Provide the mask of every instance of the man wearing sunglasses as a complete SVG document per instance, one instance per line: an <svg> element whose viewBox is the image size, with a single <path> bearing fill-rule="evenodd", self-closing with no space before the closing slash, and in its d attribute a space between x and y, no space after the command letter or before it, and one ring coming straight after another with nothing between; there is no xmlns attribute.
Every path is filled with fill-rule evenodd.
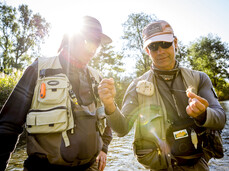
<svg viewBox="0 0 229 171"><path fill-rule="evenodd" d="M24 170L33 171L67 171L80 170L93 171L104 170L106 163L108 147L112 137L111 127L107 126L103 106L99 97L97 88L101 78L97 71L87 66L88 63L95 54L98 47L102 44L106 44L112 41L109 37L102 33L102 28L100 22L96 19L89 16L82 17L82 29L76 34L69 36L65 35L61 43L58 56L49 58L39 58L30 66L26 70L2 109L0 115L0 171L4 170L6 166L11 153L14 149L19 134L21 134L23 125L25 126L27 137L27 151L28 157L24 163Z"/></svg>
<svg viewBox="0 0 229 171"><path fill-rule="evenodd" d="M148 169L155 170L183 170L187 171L196 170L209 170L207 163L212 156L204 149L205 139L204 134L206 129L219 130L223 129L226 121L226 116L224 111L218 101L211 82L209 78L205 73L181 67L175 57L178 50L178 43L171 26L166 21L160 20L149 24L144 28L143 32L144 48L152 60L152 66L150 70L132 82L127 89L123 102L122 110L120 111L116 106L114 100L115 92L114 81L112 78L102 80L99 87L99 95L105 106L108 122L113 130L120 136L126 135L131 129L136 120L135 135L135 139L133 145L134 152L139 162Z"/></svg>

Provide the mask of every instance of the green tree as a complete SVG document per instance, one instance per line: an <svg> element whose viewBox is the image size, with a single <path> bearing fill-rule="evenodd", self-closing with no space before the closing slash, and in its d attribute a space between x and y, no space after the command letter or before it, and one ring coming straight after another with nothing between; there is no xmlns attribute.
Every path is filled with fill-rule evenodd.
<svg viewBox="0 0 229 171"><path fill-rule="evenodd" d="M122 63L123 55L122 53L115 53L113 49L113 46L109 45L105 45L107 46L102 46L100 52L95 55L90 62L90 64L89 65L101 72L104 78L109 78L111 77L115 80L116 94L115 100L119 107L121 107L122 100L127 87L129 84L131 80L131 77L126 76L122 76L125 70L123 67L123 61Z"/></svg>
<svg viewBox="0 0 229 171"><path fill-rule="evenodd" d="M188 61L187 52L187 47L186 45L182 45L184 44L178 40L178 48L176 53L176 57L175 57L176 59L180 64L181 65L185 67L190 67L190 62Z"/></svg>
<svg viewBox="0 0 229 171"><path fill-rule="evenodd" d="M114 47L110 45L104 45L106 46L102 46L100 50L92 59L89 64L90 65L94 68L101 72L104 77L113 76L115 76L119 74L124 72L123 64L122 60L123 56L122 54L115 53L113 49Z"/></svg>
<svg viewBox="0 0 229 171"><path fill-rule="evenodd" d="M207 34L209 35L205 37L201 37L195 42L190 45L187 52L189 62L193 69L202 71L206 73L210 78L214 87L215 88L218 95L221 95L221 100L225 94L225 93L229 94L228 84L225 80L229 78L229 62L228 64L229 56L229 48L227 43L223 43L220 38L220 37L212 35L213 34Z"/></svg>
<svg viewBox="0 0 229 171"><path fill-rule="evenodd" d="M50 25L44 18L42 18L40 14L33 14L31 9L30 11L27 5L20 5L17 9L11 6L7 6L6 4L0 3L0 53L1 65L2 70L6 73L10 73L9 68L23 69L23 65L31 61L32 53L37 52L38 54L40 44L44 41L45 37L48 36Z"/></svg>
<svg viewBox="0 0 229 171"><path fill-rule="evenodd" d="M15 26L14 22L16 18L16 9L11 7L7 6L0 2L0 57L1 71L4 71L2 70L10 67L9 64L12 63L13 60L11 55L12 53L13 39L11 33L12 32L14 32Z"/></svg>
<svg viewBox="0 0 229 171"><path fill-rule="evenodd" d="M125 40L125 45L123 49L127 55L127 57L131 57L132 59L136 59L136 75L139 76L141 75L150 69L151 61L150 57L146 54L146 53L143 48L142 50L143 45L142 32L144 27L153 21L157 19L155 15L150 15L143 13L133 13L129 15L127 20L123 23L124 34L121 38Z"/></svg>

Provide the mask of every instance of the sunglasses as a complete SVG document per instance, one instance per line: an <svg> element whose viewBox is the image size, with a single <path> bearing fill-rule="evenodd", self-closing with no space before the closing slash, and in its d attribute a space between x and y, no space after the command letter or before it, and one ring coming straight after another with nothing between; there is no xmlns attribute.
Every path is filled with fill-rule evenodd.
<svg viewBox="0 0 229 171"><path fill-rule="evenodd" d="M100 44L99 46L100 43L94 41L88 40L84 40L84 44L87 51L87 52L92 53L96 53L97 49L99 49Z"/></svg>
<svg viewBox="0 0 229 171"><path fill-rule="evenodd" d="M151 51L157 51L159 47L159 46L164 49L166 49L172 46L173 42L157 42L155 43L150 43L152 44L148 45L148 49Z"/></svg>

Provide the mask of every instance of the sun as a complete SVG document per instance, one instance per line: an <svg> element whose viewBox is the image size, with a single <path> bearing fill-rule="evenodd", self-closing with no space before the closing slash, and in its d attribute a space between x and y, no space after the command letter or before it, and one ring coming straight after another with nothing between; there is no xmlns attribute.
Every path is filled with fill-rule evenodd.
<svg viewBox="0 0 229 171"><path fill-rule="evenodd" d="M51 56L56 55L60 52L58 50L59 48L64 35L68 35L70 36L79 33L82 28L82 17L86 15L82 8L80 11L79 9L65 8L63 8L61 12L61 15L51 16L52 17L56 17L56 20L53 20L52 24L51 22L51 28L49 38L50 39L46 40L46 44L41 46L44 53L41 55L46 56Z"/></svg>
<svg viewBox="0 0 229 171"><path fill-rule="evenodd" d="M64 22L64 25L62 29L62 32L63 30L64 34L66 34L70 35L70 36L75 34L80 33L81 29L82 31L83 25L82 16L76 15L78 16L74 16L70 15L69 14L68 18L67 16ZM69 17L69 16L71 16L73 17Z"/></svg>

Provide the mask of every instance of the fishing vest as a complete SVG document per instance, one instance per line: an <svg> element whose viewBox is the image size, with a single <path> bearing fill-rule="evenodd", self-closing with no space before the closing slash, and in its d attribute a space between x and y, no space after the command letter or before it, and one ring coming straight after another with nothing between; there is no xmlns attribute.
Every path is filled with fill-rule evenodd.
<svg viewBox="0 0 229 171"><path fill-rule="evenodd" d="M172 155L170 149L167 144L167 133L170 128L171 124L167 120L167 113L166 108L157 86L156 77L152 70L150 70L140 77L135 80L136 90L138 94L138 103L139 101L138 113L139 113L135 127L135 139L133 145L134 152L136 156L138 161L144 166L149 169L154 169L158 170L163 169L168 169L171 162ZM180 68L183 79L184 84L186 88L192 87L192 92L197 94L200 77L198 71L194 71L189 69L184 68ZM184 130L180 130L176 136L187 136L184 134L189 134L191 133Z"/></svg>
<svg viewBox="0 0 229 171"><path fill-rule="evenodd" d="M53 57L51 58L38 58L38 77L34 91L31 107L26 118L26 130L28 134L27 139L27 151L28 155L38 155L42 157L45 156L51 164L71 166L83 165L93 160L102 149L102 140L100 135L103 134L105 126L105 119L100 117L98 113L103 107L99 101L97 104L93 103L87 106L81 106L77 103L77 99L72 89L72 87L67 76L62 71L62 67L59 60L59 57ZM92 87L99 83L100 79L100 76L97 71L89 67L90 76L94 79Z"/></svg>

